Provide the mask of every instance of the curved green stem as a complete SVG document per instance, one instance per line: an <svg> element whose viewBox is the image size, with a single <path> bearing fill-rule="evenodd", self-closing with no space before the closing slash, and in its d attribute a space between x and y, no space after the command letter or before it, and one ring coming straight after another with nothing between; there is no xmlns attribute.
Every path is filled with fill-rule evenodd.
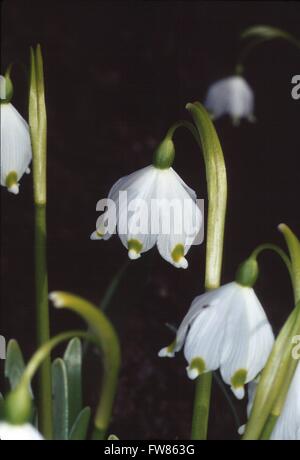
<svg viewBox="0 0 300 460"><path fill-rule="evenodd" d="M94 342L96 341L85 332L75 330L62 333L43 343L33 355L27 364L16 387L10 392L5 400L5 418L11 423L18 425L29 422L28 420L32 414L32 395L30 390L31 386L31 381L41 365L43 365L44 361L49 359L52 350L61 343L75 337L81 337ZM52 412L52 400L51 393L49 393L48 398L50 402L50 408ZM46 439L51 440L52 438L47 433L47 437L44 435Z"/></svg>
<svg viewBox="0 0 300 460"><path fill-rule="evenodd" d="M110 422L113 404L116 392L121 358L120 344L114 328L103 312L94 305L84 299L65 292L54 292L49 295L56 308L68 308L81 316L86 321L93 336L94 336L98 346L101 349L104 374L103 377L101 393L94 421L95 426L93 438L98 439L104 439L106 433Z"/></svg>
<svg viewBox="0 0 300 460"><path fill-rule="evenodd" d="M185 120L179 120L172 125L167 132L166 137L167 138L172 138L174 135L177 129L183 127L187 129L191 132L197 143L199 143L199 138L197 130L194 125L190 122Z"/></svg>
<svg viewBox="0 0 300 460"><path fill-rule="evenodd" d="M227 185L226 172L223 154L219 139L209 115L201 104L197 102L187 104L186 108L191 114L197 129L197 133L196 140L203 153L206 171L206 175L208 196L208 209L207 228L206 251L205 290L218 288L220 284L222 261L227 196ZM207 439L208 422L212 379L212 373L208 372L198 377L196 384L191 439Z"/></svg>
<svg viewBox="0 0 300 460"><path fill-rule="evenodd" d="M266 41L265 39L257 39L252 42L245 47L240 54L237 60L237 62L235 68L235 73L238 75L242 75L244 72L245 62L247 58L257 46Z"/></svg>
<svg viewBox="0 0 300 460"><path fill-rule="evenodd" d="M243 31L241 35L241 39L253 39L242 51L237 61L236 69L236 73L241 74L244 70L244 64L247 58L252 51L260 45L272 40L277 39L281 39L285 40L292 45L300 49L300 40L296 39L294 36L283 30L270 26L260 25L250 27Z"/></svg>
<svg viewBox="0 0 300 460"><path fill-rule="evenodd" d="M262 244L257 247L252 253L250 257L250 258L254 258L256 259L260 254L262 252L266 250L270 250L276 253L282 260L286 266L290 275L291 279L293 279L291 262L287 254L279 246L272 244L265 243L267 244Z"/></svg>
<svg viewBox="0 0 300 460"><path fill-rule="evenodd" d="M26 385L30 383L38 369L46 358L48 357L54 348L55 348L63 342L67 341L75 337L82 338L96 343L92 336L83 331L77 330L73 330L71 331L64 332L52 338L43 344L33 355L27 364L21 377L19 385Z"/></svg>

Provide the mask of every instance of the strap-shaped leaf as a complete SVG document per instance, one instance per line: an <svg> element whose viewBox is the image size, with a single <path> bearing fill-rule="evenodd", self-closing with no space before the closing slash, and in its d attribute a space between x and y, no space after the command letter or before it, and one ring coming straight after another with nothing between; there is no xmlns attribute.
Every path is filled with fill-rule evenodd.
<svg viewBox="0 0 300 460"><path fill-rule="evenodd" d="M53 434L55 440L67 440L69 432L69 421L68 398L68 385L66 365L62 359L58 358L53 362L52 367L52 377L53 399Z"/></svg>
<svg viewBox="0 0 300 460"><path fill-rule="evenodd" d="M69 418L69 426L72 426L80 412L82 408L82 380L81 376L82 368L82 350L81 341L77 338L73 338L69 343L66 349L64 356L64 361L66 366L68 383L68 396Z"/></svg>
<svg viewBox="0 0 300 460"><path fill-rule="evenodd" d="M7 348L7 355L5 363L5 376L8 380L10 385L10 389L12 390L16 387L19 382L25 368L24 358L18 343L15 339L9 341Z"/></svg>
<svg viewBox="0 0 300 460"><path fill-rule="evenodd" d="M85 440L87 436L87 433L91 414L91 410L89 407L85 407L79 414L74 423L70 432L69 440Z"/></svg>

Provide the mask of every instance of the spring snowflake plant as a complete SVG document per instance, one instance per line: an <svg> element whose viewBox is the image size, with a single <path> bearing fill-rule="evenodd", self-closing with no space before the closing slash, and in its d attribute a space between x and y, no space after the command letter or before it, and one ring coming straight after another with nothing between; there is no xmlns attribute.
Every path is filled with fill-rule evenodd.
<svg viewBox="0 0 300 460"><path fill-rule="evenodd" d="M156 244L163 259L179 268L187 268L187 255L202 225L202 215L196 204L196 195L174 170L172 166L175 155L173 136L178 128L183 127L189 130L203 154L207 181L208 211L206 231L205 292L196 297L187 311L173 341L159 352L159 356L172 357L183 348L187 363L187 374L196 384L191 439L206 439L210 409L212 374L221 382L216 372L220 372L223 381L222 386L228 401L227 384L238 399L244 398L246 384L250 391L247 423L240 431L243 439L299 439L299 357L294 352L293 338L300 335L300 241L287 225L281 224L279 228L287 244L288 252L272 244L259 245L240 266L233 281L221 286L221 275L227 195L227 184L225 162L219 138L209 114L198 101L185 106L193 121L181 121L173 124L155 152L153 164L122 178L112 186L109 197L119 214L113 225L113 232L108 232L106 223L112 215L106 210L99 218L91 239L107 239L116 229L130 259L134 261ZM4 397L0 394L0 437L4 440L50 440L119 439L114 435L108 435L121 362L121 347L117 333L104 312L124 272L123 268L108 287L100 308L84 299L67 292L48 292L46 253L47 228L46 223L46 141L47 125L42 48L30 49L29 119L27 123L11 104L13 88L9 70L1 80L1 185L14 194L18 194L20 178L28 169L32 157L35 219L35 261L37 349L26 364L18 342L9 340L4 373L10 388ZM253 93L242 76L245 57L258 44L273 39L284 39L300 48L299 42L287 33L267 26L257 26L246 30L241 38L250 41L238 64L239 75L212 86L206 99L206 105L217 117L227 113L235 120L253 116ZM275 251L284 262L290 276L294 297L289 316L276 337L254 289L259 272L259 256L266 250ZM85 405L82 384L83 341L100 349L103 371L99 400L95 412ZM51 338L49 323L49 299L56 309L68 309L80 316L87 325L87 329L67 331ZM151 220L157 224L157 231L152 234L146 224L143 232L137 231L136 221L145 225L147 214L144 209L134 204L129 217L129 205L137 198L148 204L154 199L163 199L163 206L157 208ZM189 213L177 217L168 234L161 232L161 226L166 220L166 210L173 199L180 203L186 199L189 204ZM51 362L51 352L64 341L67 345L63 356ZM121 203L119 195L125 191L130 200L128 206ZM38 373L38 393L32 382ZM123 232L120 227L124 217L127 223ZM178 227L185 222L184 230L178 231Z"/></svg>

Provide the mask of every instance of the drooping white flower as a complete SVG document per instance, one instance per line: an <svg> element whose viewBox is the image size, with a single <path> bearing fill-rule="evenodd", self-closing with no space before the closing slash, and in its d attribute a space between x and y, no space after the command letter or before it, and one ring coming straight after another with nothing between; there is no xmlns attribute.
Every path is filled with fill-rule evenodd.
<svg viewBox="0 0 300 460"><path fill-rule="evenodd" d="M25 172L30 172L29 167L32 157L31 143L28 124L10 102L8 102L1 100L0 108L1 112L0 122L1 124L1 185L7 187L8 191L18 195L19 189L19 181ZM5 78L1 76L0 84L4 86ZM1 89L1 98L3 95L3 89Z"/></svg>
<svg viewBox="0 0 300 460"><path fill-rule="evenodd" d="M252 287L242 285L237 282L233 282L208 292L195 298L187 314L183 320L178 330L175 342L168 347L162 349L158 355L162 357L173 357L184 345L184 353L188 362L187 373L190 378L194 379L202 373L215 370L219 368L223 379L230 387L238 399L244 398L244 384L252 381L263 368L273 345L274 339L271 327L264 311Z"/></svg>
<svg viewBox="0 0 300 460"><path fill-rule="evenodd" d="M290 386L288 392L282 411L276 422L275 426L270 437L271 440L300 440L300 362L299 362ZM251 382L248 386L248 397L247 414L249 419L253 405L258 382ZM245 424L239 430L239 434L243 434L245 429Z"/></svg>
<svg viewBox="0 0 300 460"><path fill-rule="evenodd" d="M254 96L253 91L243 77L237 75L222 79L212 84L209 88L204 103L207 109L215 119L227 114L231 117L234 125L238 125L241 119L245 118L249 121L255 121L254 112Z"/></svg>
<svg viewBox="0 0 300 460"><path fill-rule="evenodd" d="M115 203L116 221L113 226L113 230L116 228L123 244L128 250L129 259L138 259L142 253L149 250L156 244L162 257L176 267L187 268L188 264L185 256L199 232L202 222L201 212L196 203L196 193L188 187L175 171L167 163L165 167L148 166L118 180L110 190L108 198ZM91 239L107 239L111 237L112 231L108 231L107 223L112 216L109 209L100 216L97 225L96 231L92 233ZM122 193L126 195L126 201L123 201Z"/></svg>
<svg viewBox="0 0 300 460"><path fill-rule="evenodd" d="M0 422L0 440L43 440L42 436L32 425L28 423L21 425L15 425L5 422Z"/></svg>

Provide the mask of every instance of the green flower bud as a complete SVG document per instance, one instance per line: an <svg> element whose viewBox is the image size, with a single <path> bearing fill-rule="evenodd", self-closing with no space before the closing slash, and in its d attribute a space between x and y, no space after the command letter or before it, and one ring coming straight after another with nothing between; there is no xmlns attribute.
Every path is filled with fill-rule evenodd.
<svg viewBox="0 0 300 460"><path fill-rule="evenodd" d="M0 103L8 103L11 101L13 94L13 85L10 76L10 72L11 68L9 67L10 68L6 71L5 76L0 76Z"/></svg>
<svg viewBox="0 0 300 460"><path fill-rule="evenodd" d="M241 264L240 265L237 270L235 279L237 283L243 286L249 287L253 287L257 279L259 272L258 264L256 259L254 258L249 258Z"/></svg>
<svg viewBox="0 0 300 460"><path fill-rule="evenodd" d="M4 405L4 416L5 420L12 424L16 425L20 425L26 423L29 419L31 415L32 403L30 394L28 388L23 385L19 385L12 391L9 394L5 400Z"/></svg>
<svg viewBox="0 0 300 460"><path fill-rule="evenodd" d="M154 153L153 162L154 166L159 169L167 169L171 167L173 163L175 155L175 147L173 142L171 138L167 137L158 145Z"/></svg>

